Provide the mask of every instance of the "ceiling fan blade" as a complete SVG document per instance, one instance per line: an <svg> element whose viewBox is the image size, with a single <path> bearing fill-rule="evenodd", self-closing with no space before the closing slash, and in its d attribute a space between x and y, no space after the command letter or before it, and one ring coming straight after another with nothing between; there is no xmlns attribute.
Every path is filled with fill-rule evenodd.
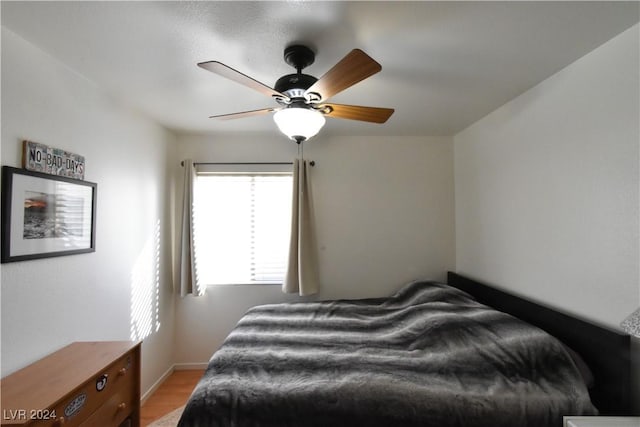
<svg viewBox="0 0 640 427"><path fill-rule="evenodd" d="M281 93L246 75L228 66L217 61L209 61L196 64L199 66L199 67L239 83L270 97L279 97L288 100L288 96Z"/></svg>
<svg viewBox="0 0 640 427"><path fill-rule="evenodd" d="M320 95L321 100L325 100L381 70L381 65L370 57L360 49L354 49L341 60L310 87L306 91L307 94L314 93Z"/></svg>
<svg viewBox="0 0 640 427"><path fill-rule="evenodd" d="M385 123L394 112L394 109L374 107L358 106L338 104L322 104L319 110L330 110L324 114L329 117L363 121L377 123Z"/></svg>
<svg viewBox="0 0 640 427"><path fill-rule="evenodd" d="M248 117L266 114L272 112L282 109L280 108L266 108L264 109L254 110L227 114L211 116L208 118L214 118L222 120L228 120Z"/></svg>

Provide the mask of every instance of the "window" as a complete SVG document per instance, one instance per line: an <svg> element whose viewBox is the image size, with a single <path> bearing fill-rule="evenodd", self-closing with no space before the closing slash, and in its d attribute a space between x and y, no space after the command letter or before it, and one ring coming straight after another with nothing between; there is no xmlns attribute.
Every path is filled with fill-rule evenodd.
<svg viewBox="0 0 640 427"><path fill-rule="evenodd" d="M217 165L214 171L199 171L194 186L194 244L196 264L200 282L204 285L227 284L254 284L283 283L289 246L291 210L292 182L292 171L269 171L233 172L221 170L221 165ZM267 165L259 165L263 170Z"/></svg>

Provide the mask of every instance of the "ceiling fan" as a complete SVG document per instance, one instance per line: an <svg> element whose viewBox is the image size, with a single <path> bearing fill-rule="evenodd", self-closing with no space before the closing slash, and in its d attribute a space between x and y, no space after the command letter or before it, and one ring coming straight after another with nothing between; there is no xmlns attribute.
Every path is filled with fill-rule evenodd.
<svg viewBox="0 0 640 427"><path fill-rule="evenodd" d="M317 134L325 123L325 117L355 120L377 123L384 123L393 113L395 109L326 103L329 98L380 71L382 66L360 49L354 49L319 79L307 74L303 74L302 70L314 62L316 53L308 47L301 45L291 45L284 50L284 61L296 69L296 73L286 75L278 79L273 89L258 81L218 61L198 62L199 67L244 85L274 99L279 105L275 107L213 116L209 117L224 120L242 118L275 112L274 119L280 131L299 144Z"/></svg>

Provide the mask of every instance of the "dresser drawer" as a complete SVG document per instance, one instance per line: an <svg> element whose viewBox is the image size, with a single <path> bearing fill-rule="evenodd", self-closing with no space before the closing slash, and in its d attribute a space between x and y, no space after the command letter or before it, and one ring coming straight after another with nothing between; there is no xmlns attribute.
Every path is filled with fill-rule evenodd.
<svg viewBox="0 0 640 427"><path fill-rule="evenodd" d="M74 343L0 380L2 391L1 399L3 416L0 425L5 426L52 427L77 427L82 426L117 427L128 419L130 427L139 427L140 395L140 342L112 341L110 342L80 342Z"/></svg>
<svg viewBox="0 0 640 427"><path fill-rule="evenodd" d="M93 377L66 399L54 407L50 413L55 414L55 418L41 419L29 425L36 427L75 427L80 425L100 407L112 401L112 398L123 399L123 393L130 397L135 386L135 379L133 367L135 363L133 354L129 353L119 359L104 370ZM131 403L128 397L126 414L130 412Z"/></svg>
<svg viewBox="0 0 640 427"><path fill-rule="evenodd" d="M114 393L104 405L103 405L81 424L80 427L117 427L130 415L134 402L134 398L131 389L124 388Z"/></svg>

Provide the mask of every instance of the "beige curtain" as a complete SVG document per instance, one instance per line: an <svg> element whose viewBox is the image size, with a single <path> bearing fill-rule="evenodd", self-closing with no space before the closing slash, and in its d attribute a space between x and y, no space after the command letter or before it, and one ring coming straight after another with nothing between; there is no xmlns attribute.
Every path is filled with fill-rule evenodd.
<svg viewBox="0 0 640 427"><path fill-rule="evenodd" d="M292 221L289 255L288 263L283 284L283 292L292 293L297 293L302 296L317 293L319 288L314 250L311 215L311 201L308 162L296 158L293 163L293 178Z"/></svg>
<svg viewBox="0 0 640 427"><path fill-rule="evenodd" d="M196 177L195 165L192 160L187 159L183 161L184 173L184 181L182 213L182 218L180 236L181 240L179 256L179 290L182 297L192 293L195 296L200 296L204 294L205 289L199 285L198 280L193 241L194 219L193 201L194 197L194 185Z"/></svg>

